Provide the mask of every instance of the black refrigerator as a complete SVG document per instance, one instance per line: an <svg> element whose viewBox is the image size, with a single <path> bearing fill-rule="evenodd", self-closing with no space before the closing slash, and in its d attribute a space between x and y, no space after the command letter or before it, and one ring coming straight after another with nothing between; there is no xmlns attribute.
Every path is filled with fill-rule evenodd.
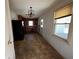
<svg viewBox="0 0 79 59"><path fill-rule="evenodd" d="M23 40L24 38L24 30L23 32L24 29L22 25L22 20L12 20L12 25L13 33L14 41Z"/></svg>

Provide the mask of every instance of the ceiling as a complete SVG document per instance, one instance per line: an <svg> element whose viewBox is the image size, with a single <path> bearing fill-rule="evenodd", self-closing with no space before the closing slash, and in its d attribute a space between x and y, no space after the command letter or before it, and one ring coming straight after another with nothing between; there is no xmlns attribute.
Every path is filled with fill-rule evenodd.
<svg viewBox="0 0 79 59"><path fill-rule="evenodd" d="M34 17L38 17L46 10L52 5L52 6L56 4L58 2L65 1L67 0L10 0L10 8L14 10L16 13L25 17L27 16L25 14L29 13L28 12L29 7L32 6L33 11L34 9L34 15L35 13Z"/></svg>

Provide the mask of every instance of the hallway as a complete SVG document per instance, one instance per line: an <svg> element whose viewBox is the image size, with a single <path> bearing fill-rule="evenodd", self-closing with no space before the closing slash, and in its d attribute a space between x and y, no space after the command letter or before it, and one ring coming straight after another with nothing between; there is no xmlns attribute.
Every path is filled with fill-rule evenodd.
<svg viewBox="0 0 79 59"><path fill-rule="evenodd" d="M15 49L16 59L63 59L63 58L54 48L50 46L42 36L36 33L32 33L30 34L26 34L24 38L24 40L20 41L15 41Z"/></svg>

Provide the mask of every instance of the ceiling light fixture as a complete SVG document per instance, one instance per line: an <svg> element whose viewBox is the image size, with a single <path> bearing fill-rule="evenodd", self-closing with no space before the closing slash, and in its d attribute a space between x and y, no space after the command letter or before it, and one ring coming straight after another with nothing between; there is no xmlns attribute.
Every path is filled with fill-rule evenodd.
<svg viewBox="0 0 79 59"><path fill-rule="evenodd" d="M25 14L29 17L33 17L34 14L31 6L28 11L28 14Z"/></svg>

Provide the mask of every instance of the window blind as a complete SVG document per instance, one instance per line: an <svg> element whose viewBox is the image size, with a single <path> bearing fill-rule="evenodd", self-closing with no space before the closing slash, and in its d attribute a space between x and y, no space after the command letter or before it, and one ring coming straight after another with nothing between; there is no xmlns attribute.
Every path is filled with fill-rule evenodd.
<svg viewBox="0 0 79 59"><path fill-rule="evenodd" d="M54 14L54 18L58 18L63 17L69 15L73 14L72 13L72 3L71 3L69 4L68 4L63 7L56 10L55 10Z"/></svg>

